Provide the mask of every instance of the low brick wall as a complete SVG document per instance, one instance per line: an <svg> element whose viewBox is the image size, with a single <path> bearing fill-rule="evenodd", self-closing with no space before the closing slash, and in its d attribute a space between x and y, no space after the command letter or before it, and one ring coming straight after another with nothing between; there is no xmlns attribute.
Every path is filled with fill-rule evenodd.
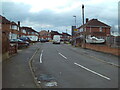
<svg viewBox="0 0 120 90"><path fill-rule="evenodd" d="M98 51L108 53L110 53L114 55L120 56L120 49L116 48L112 48L108 46L103 46L92 44L86 44L86 48Z"/></svg>
<svg viewBox="0 0 120 90"><path fill-rule="evenodd" d="M9 55L13 55L13 54L17 53L17 45L15 44L10 44L9 49Z"/></svg>

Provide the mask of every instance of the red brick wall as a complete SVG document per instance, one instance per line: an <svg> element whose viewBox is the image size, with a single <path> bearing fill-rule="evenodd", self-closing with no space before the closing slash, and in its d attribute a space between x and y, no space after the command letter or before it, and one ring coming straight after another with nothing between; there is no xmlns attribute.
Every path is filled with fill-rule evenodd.
<svg viewBox="0 0 120 90"><path fill-rule="evenodd" d="M119 54L120 50L120 49L116 48L112 48L107 46L102 46L98 45L86 44L86 48L87 48L98 51L105 52L106 53L110 53L114 55L120 56L120 52Z"/></svg>
<svg viewBox="0 0 120 90"><path fill-rule="evenodd" d="M18 35L20 34L18 30L15 30L11 29L10 31L15 34L19 34Z"/></svg>
<svg viewBox="0 0 120 90"><path fill-rule="evenodd" d="M2 32L2 54L3 54L9 51L9 34L6 32Z"/></svg>
<svg viewBox="0 0 120 90"><path fill-rule="evenodd" d="M93 27L95 28L91 28L91 32L100 32L100 28L99 28Z"/></svg>
<svg viewBox="0 0 120 90"><path fill-rule="evenodd" d="M110 34L110 28L108 28L104 27L103 29L102 27L102 32L106 33L107 34L105 35ZM100 28L98 27L92 27L91 30L91 32L100 32ZM89 34L90 31L90 27L87 27L86 30Z"/></svg>
<svg viewBox="0 0 120 90"><path fill-rule="evenodd" d="M6 31L9 32L10 30L10 24L2 24L2 31Z"/></svg>

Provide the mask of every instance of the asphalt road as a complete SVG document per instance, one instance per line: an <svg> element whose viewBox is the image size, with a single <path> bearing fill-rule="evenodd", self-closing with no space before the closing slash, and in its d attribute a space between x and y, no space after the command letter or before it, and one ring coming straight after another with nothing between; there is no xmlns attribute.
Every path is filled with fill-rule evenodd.
<svg viewBox="0 0 120 90"><path fill-rule="evenodd" d="M35 56L33 60L33 68L35 72L35 74L41 85L44 88L48 87L46 83L46 82L50 82L50 77L51 79L52 77L51 81L52 81L56 82L55 87L62 88L118 88L118 67L114 66L104 62L101 62L101 60L108 62L108 61L113 63L118 64L118 58L115 56L108 54L97 52L85 49L77 48L73 47L69 45L59 44L46 43L42 43L38 46L40 49ZM48 81L46 79L47 77Z"/></svg>

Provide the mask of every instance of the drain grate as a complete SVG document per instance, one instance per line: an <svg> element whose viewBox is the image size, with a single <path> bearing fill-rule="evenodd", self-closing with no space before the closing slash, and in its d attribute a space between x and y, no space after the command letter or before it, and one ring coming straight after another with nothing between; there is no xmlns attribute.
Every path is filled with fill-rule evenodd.
<svg viewBox="0 0 120 90"><path fill-rule="evenodd" d="M49 74L42 74L38 77L38 81L48 81L46 82L50 81L54 81L56 79Z"/></svg>
<svg viewBox="0 0 120 90"><path fill-rule="evenodd" d="M57 82L53 81L49 82L48 81L45 85L45 86L50 87L57 86Z"/></svg>
<svg viewBox="0 0 120 90"><path fill-rule="evenodd" d="M52 75L48 74L40 74L40 75L37 79L39 84L42 83L40 84L46 87L56 87L57 86L57 82L56 82L54 77Z"/></svg>

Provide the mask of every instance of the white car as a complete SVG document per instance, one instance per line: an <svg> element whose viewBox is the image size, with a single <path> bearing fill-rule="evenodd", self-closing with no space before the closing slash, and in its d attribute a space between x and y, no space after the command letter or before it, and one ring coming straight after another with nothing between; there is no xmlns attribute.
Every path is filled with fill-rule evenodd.
<svg viewBox="0 0 120 90"><path fill-rule="evenodd" d="M90 37L86 38L86 43L104 43L106 41L103 39L97 39L99 38L92 36L94 37Z"/></svg>
<svg viewBox="0 0 120 90"><path fill-rule="evenodd" d="M53 38L53 44L60 44L60 35L54 35Z"/></svg>

